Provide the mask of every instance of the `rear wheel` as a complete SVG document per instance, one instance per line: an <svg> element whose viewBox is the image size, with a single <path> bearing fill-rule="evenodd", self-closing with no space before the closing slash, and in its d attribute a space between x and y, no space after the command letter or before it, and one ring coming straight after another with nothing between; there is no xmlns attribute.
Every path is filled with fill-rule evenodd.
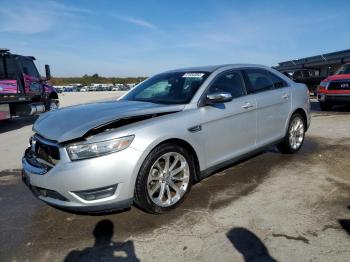
<svg viewBox="0 0 350 262"><path fill-rule="evenodd" d="M301 147L304 141L305 131L305 123L303 118L300 114L296 113L291 117L287 133L283 141L277 146L279 150L283 153L289 154L296 153Z"/></svg>
<svg viewBox="0 0 350 262"><path fill-rule="evenodd" d="M172 143L165 143L155 148L147 157L142 166L138 175L135 187L135 197L134 199L137 206L149 213L163 213L175 208L183 202L191 187L192 183L192 179L195 171L193 159L185 149Z"/></svg>
<svg viewBox="0 0 350 262"><path fill-rule="evenodd" d="M332 104L331 104L328 102L320 102L320 107L322 111L330 111L332 108Z"/></svg>

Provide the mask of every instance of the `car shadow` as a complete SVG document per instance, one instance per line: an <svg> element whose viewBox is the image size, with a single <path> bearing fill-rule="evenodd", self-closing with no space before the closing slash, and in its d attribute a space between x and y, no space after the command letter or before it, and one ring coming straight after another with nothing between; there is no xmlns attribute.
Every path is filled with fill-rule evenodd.
<svg viewBox="0 0 350 262"><path fill-rule="evenodd" d="M321 109L318 101L310 101L311 111L321 111Z"/></svg>
<svg viewBox="0 0 350 262"><path fill-rule="evenodd" d="M344 230L350 235L350 219L342 219L338 220L339 223Z"/></svg>
<svg viewBox="0 0 350 262"><path fill-rule="evenodd" d="M343 229L350 235L350 219L339 219L338 222ZM350 210L350 206L348 206L349 211Z"/></svg>
<svg viewBox="0 0 350 262"><path fill-rule="evenodd" d="M16 117L11 119L5 120L1 120L0 123L0 134L3 133L9 132L15 130L29 125L33 125L36 120L39 117L35 116L30 116L32 117Z"/></svg>
<svg viewBox="0 0 350 262"><path fill-rule="evenodd" d="M88 247L82 250L74 250L69 253L64 260L65 262L76 261L141 261L136 257L133 241L129 240L125 242L113 242L112 239L114 232L114 227L113 222L107 219L105 219L98 222L95 227L93 231L93 235L95 239L95 243L92 247Z"/></svg>
<svg viewBox="0 0 350 262"><path fill-rule="evenodd" d="M243 257L246 262L258 261L271 262L278 262L269 254L268 250L261 240L253 233L245 228L238 227L232 229L226 233L227 238L229 239L235 249L241 253Z"/></svg>
<svg viewBox="0 0 350 262"><path fill-rule="evenodd" d="M327 111L325 111L321 110L319 102L316 100L312 100L311 102L310 100L311 110L311 111L316 112L350 112L350 105L344 104L346 105L337 105L333 106L331 110Z"/></svg>
<svg viewBox="0 0 350 262"><path fill-rule="evenodd" d="M120 209L115 209L99 211L92 212L94 211L89 212L85 211L73 210L66 209L59 206L47 204L54 208L68 214L72 214L85 216L89 216L93 217L96 216L96 217L109 215L113 215L123 213L131 210L131 207L127 207Z"/></svg>

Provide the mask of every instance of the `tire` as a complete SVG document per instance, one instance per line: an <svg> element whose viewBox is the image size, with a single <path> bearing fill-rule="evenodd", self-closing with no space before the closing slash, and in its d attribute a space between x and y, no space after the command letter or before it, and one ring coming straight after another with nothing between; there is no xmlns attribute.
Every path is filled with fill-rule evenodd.
<svg viewBox="0 0 350 262"><path fill-rule="evenodd" d="M306 128L305 127L305 122L303 116L298 113L294 113L296 114L293 114L290 120L286 134L283 140L280 144L277 145L279 151L285 154L292 154L298 152L302 146L304 141Z"/></svg>
<svg viewBox="0 0 350 262"><path fill-rule="evenodd" d="M58 99L48 98L47 98L45 102L45 109L46 111L50 111L58 108L58 103L59 105Z"/></svg>
<svg viewBox="0 0 350 262"><path fill-rule="evenodd" d="M330 111L332 108L332 104L331 104L327 102L320 102L320 107L322 111Z"/></svg>
<svg viewBox="0 0 350 262"><path fill-rule="evenodd" d="M164 143L152 150L143 163L140 169L138 176L136 180L134 196L134 203L141 209L149 213L160 214L174 209L182 203L190 191L192 185L195 172L195 167L193 157L183 148L173 143ZM169 156L168 167L166 169L166 160ZM174 190L176 185L178 190ZM171 171L175 171L172 175ZM162 191L164 195L160 195ZM167 172L164 170L170 170Z"/></svg>

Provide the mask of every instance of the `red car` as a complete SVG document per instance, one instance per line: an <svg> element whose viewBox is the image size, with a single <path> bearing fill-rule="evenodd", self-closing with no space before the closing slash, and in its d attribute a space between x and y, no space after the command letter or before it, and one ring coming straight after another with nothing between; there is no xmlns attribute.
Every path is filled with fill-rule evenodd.
<svg viewBox="0 0 350 262"><path fill-rule="evenodd" d="M346 63L333 75L328 77L321 82L318 88L317 92L317 96L322 110L331 110L333 105L346 104L350 104L350 63Z"/></svg>

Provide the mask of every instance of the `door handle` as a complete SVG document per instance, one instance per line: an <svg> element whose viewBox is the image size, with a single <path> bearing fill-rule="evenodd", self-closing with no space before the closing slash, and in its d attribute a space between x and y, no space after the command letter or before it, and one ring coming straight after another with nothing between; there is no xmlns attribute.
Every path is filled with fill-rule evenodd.
<svg viewBox="0 0 350 262"><path fill-rule="evenodd" d="M242 108L247 109L253 108L254 106L248 102L246 102L242 107Z"/></svg>
<svg viewBox="0 0 350 262"><path fill-rule="evenodd" d="M289 95L288 94L284 94L282 97L282 99L287 100L289 99Z"/></svg>

